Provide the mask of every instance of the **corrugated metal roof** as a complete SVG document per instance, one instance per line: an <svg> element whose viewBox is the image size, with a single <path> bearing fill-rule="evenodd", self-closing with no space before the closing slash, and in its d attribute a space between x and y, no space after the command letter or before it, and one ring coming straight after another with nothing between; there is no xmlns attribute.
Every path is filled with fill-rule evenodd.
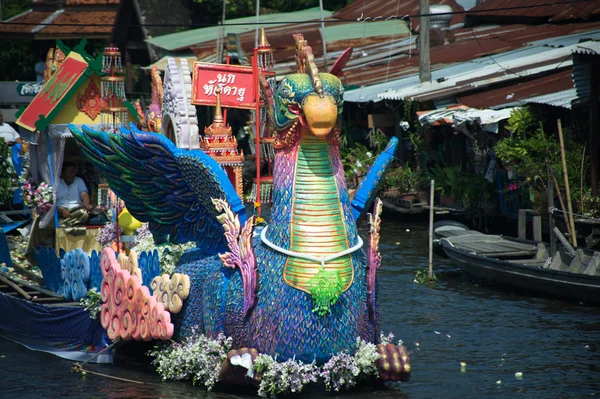
<svg viewBox="0 0 600 399"><path fill-rule="evenodd" d="M442 125L446 124L456 126L464 123L468 121L477 121L482 125L486 125L495 124L502 120L508 119L515 108L509 108L500 110L480 109L470 107L462 105L459 105L428 111L417 112L419 123L424 126L429 125Z"/></svg>
<svg viewBox="0 0 600 399"><path fill-rule="evenodd" d="M593 71L593 63L589 62L591 57L597 58L599 56L595 56L588 54L583 54L575 53L573 56L574 61L572 74L573 78L574 88L577 94L578 102L583 103L588 102L591 92L591 78Z"/></svg>
<svg viewBox="0 0 600 399"><path fill-rule="evenodd" d="M369 17L371 19L378 17L383 19L391 17L401 17L407 15L417 15L419 12L419 0L355 0L353 3L335 12L332 16L345 20L356 20L362 17L362 19ZM447 5L451 7L453 12L465 11L455 0L436 0L435 5ZM462 23L464 20L464 13L452 14L451 25ZM418 18L412 18L412 29L416 31L419 25Z"/></svg>
<svg viewBox="0 0 600 399"><path fill-rule="evenodd" d="M578 98L575 88L573 88L561 91L544 95L538 96L533 97L522 100L523 103L536 103L543 104L571 109L572 102Z"/></svg>
<svg viewBox="0 0 600 399"><path fill-rule="evenodd" d="M600 21L576 24L531 26L518 24L508 26L480 27L476 29L459 29L453 30L456 40L455 44L431 48L432 70L432 80L447 79L457 74L466 73L485 67L498 67L498 63L506 69L513 61L533 56L543 57L553 48L543 44L539 40L552 38L555 47L563 47L560 42L571 45L585 39L600 39ZM362 84L360 88L347 90L344 97L346 101L357 102L379 101L377 94L392 90L418 84L418 60L417 55L408 60L407 54L396 58L389 65L363 65L355 71L349 70L346 74L351 84ZM368 86L368 84L382 82L386 76L390 77L387 82ZM569 54L565 54L565 59L570 59ZM484 55L475 59L476 54Z"/></svg>
<svg viewBox="0 0 600 399"><path fill-rule="evenodd" d="M146 40L156 46L171 51L178 49L188 48L197 44L209 41L216 40L219 36L219 27L214 26L165 35ZM313 8L287 13L270 14L260 15L259 23L262 22L276 23L268 25L269 27L285 25L291 21L309 21L321 19L321 12L319 7L313 7ZM234 33L241 34L247 32L255 32L256 16L248 17L226 20L226 24L244 24L242 25L232 25L224 27L225 34L230 33ZM333 13L329 11L324 11L323 16L328 19ZM302 24L295 28L302 28ZM289 26L287 30L291 30Z"/></svg>
<svg viewBox="0 0 600 399"><path fill-rule="evenodd" d="M392 36L406 36L409 32L406 22L399 20L392 20L388 21L380 21L373 23L369 22L357 23L339 23L327 25L325 27L325 36L328 43L341 40L361 39L369 37Z"/></svg>
<svg viewBox="0 0 600 399"><path fill-rule="evenodd" d="M569 4L565 2L554 2L546 0L487 0L469 11L478 13L469 14L468 21L490 17L498 17L515 18L523 17L530 18L546 18L550 21L579 20L587 20L596 15L600 15L600 1L595 0L589 1L574 2ZM527 6L527 8L517 8L508 10L505 8L520 7ZM500 8L505 10L494 11Z"/></svg>
<svg viewBox="0 0 600 399"><path fill-rule="evenodd" d="M424 101L449 95L462 91L473 91L477 88L512 80L521 80L529 76L570 66L573 62L570 58L572 47L554 48L541 49L538 54L522 57L491 65L486 65L469 72L449 76L442 82L433 81L378 94L382 99L399 100L406 98L414 98L419 101Z"/></svg>
<svg viewBox="0 0 600 399"><path fill-rule="evenodd" d="M472 107L479 108L493 108L502 107L523 102L523 100L566 90L573 88L571 76L571 68L565 70L535 79L524 80L508 85L463 96L459 96L458 101L462 104Z"/></svg>
<svg viewBox="0 0 600 399"><path fill-rule="evenodd" d="M600 43L595 41L587 41L589 42L579 43L577 44L572 51L575 54L579 54L596 55L600 53Z"/></svg>

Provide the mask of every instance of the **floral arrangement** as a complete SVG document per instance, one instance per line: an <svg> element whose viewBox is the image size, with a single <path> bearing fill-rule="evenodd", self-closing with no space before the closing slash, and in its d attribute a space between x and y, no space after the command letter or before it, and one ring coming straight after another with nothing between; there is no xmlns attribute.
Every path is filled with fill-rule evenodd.
<svg viewBox="0 0 600 399"><path fill-rule="evenodd" d="M329 391L333 390L337 392L343 389L348 389L355 385L358 376L360 371L356 364L355 358L344 352L332 357L324 366L320 376L324 379L326 388Z"/></svg>
<svg viewBox="0 0 600 399"><path fill-rule="evenodd" d="M4 139L0 139L0 203L4 202L8 200L12 200L13 193L10 188L15 185L16 175L14 169L11 163L9 162L11 154L10 148L5 144Z"/></svg>
<svg viewBox="0 0 600 399"><path fill-rule="evenodd" d="M135 248L138 253L145 251L152 252L155 248L158 252L160 261L161 274L167 274L172 275L182 255L188 250L196 247L195 242L190 242L183 244L166 244L158 246L154 243L152 234L144 235L135 241Z"/></svg>
<svg viewBox="0 0 600 399"><path fill-rule="evenodd" d="M136 229L135 232L136 233L135 238L133 242L133 247L137 246L144 238L148 237L152 238L152 234L150 230L149 225L148 223L143 223L142 226Z"/></svg>
<svg viewBox="0 0 600 399"><path fill-rule="evenodd" d="M262 397L274 397L278 395L301 392L306 385L322 378L328 391L338 391L355 386L359 381L378 377L376 362L380 357L376 345L357 338L357 349L354 355L343 352L333 356L324 366L318 367L314 362L309 365L291 358L284 362L279 362L270 355L259 354L252 365L250 370L248 375L258 375L260 380L258 394ZM219 380L219 372L231 346L232 339L220 333L215 339L199 334L195 328L193 334L181 343L174 342L157 346L149 355L155 357L152 363L157 366L157 370L164 380L178 380L193 379L194 383L204 384L210 391ZM393 333L387 336L381 335L381 342L385 344L392 343ZM398 345L402 345L402 341L398 341Z"/></svg>
<svg viewBox="0 0 600 399"><path fill-rule="evenodd" d="M41 182L37 187L32 177L23 182L22 188L23 192L23 198L25 205L29 208L36 208L41 213L46 213L52 208L54 201L54 194L52 189L47 183Z"/></svg>
<svg viewBox="0 0 600 399"><path fill-rule="evenodd" d="M380 358L376 345L367 342L357 337L357 350L353 357L345 352L334 355L322 368L320 375L324 380L327 391L338 391L355 386L358 381L379 376L374 362Z"/></svg>
<svg viewBox="0 0 600 399"><path fill-rule="evenodd" d="M219 373L223 362L226 358L231 346L232 339L221 334L213 339L197 333L194 328L193 334L181 343L172 342L164 346L158 346L147 354L155 357L152 363L157 366L157 370L164 380L181 380L192 378L194 383L198 383L206 386L208 390L211 390L219 379Z"/></svg>
<svg viewBox="0 0 600 399"><path fill-rule="evenodd" d="M101 310L102 304L102 299L100 294L95 287L89 290L88 289L86 296L80 299L80 303L83 308L90 314L90 318L95 319Z"/></svg>
<svg viewBox="0 0 600 399"><path fill-rule="evenodd" d="M254 371L262 374L258 392L259 396L266 397L274 397L281 394L301 392L304 386L311 382L316 382L319 375L319 370L315 363L305 364L294 359L290 359L284 362L278 362L272 357L268 355L260 354L256 359L254 363Z"/></svg>
<svg viewBox="0 0 600 399"><path fill-rule="evenodd" d="M99 229L96 239L100 244L101 246L106 247L111 245L117 238L116 233L116 224L111 222L106 224ZM119 227L121 235L123 233L123 229Z"/></svg>

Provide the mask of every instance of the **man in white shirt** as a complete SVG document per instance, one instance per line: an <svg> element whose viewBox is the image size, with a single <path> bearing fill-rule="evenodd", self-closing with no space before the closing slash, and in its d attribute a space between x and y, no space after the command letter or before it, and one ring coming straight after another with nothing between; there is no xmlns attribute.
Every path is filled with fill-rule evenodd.
<svg viewBox="0 0 600 399"><path fill-rule="evenodd" d="M4 138L5 142L10 145L17 143L21 143L22 141L18 133L8 123L4 123L3 114L0 112L0 137Z"/></svg>
<svg viewBox="0 0 600 399"><path fill-rule="evenodd" d="M58 211L59 217L63 218L66 225L71 225L85 223L89 216L88 211L92 209L89 193L84 181L80 178L76 176L77 170L77 165L71 162L65 162L56 194Z"/></svg>

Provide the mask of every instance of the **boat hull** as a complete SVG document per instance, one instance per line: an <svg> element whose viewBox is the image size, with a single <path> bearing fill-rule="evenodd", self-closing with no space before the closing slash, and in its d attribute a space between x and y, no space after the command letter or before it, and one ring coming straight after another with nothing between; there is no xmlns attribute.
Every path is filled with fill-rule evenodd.
<svg viewBox="0 0 600 399"><path fill-rule="evenodd" d="M468 275L486 284L506 288L510 288L525 292L533 292L565 300L576 301L587 303L600 304L600 276L593 276L566 272L511 262L487 257L471 253L461 249L453 247L447 240L442 240L442 247L447 256L451 259Z"/></svg>
<svg viewBox="0 0 600 399"><path fill-rule="evenodd" d="M80 306L64 306L56 305L50 306L14 297L0 292L0 336L23 345L29 349L47 352L66 359L76 361L89 361L99 363L112 363L113 358L110 349L98 355L110 342L98 319L91 319L89 313Z"/></svg>

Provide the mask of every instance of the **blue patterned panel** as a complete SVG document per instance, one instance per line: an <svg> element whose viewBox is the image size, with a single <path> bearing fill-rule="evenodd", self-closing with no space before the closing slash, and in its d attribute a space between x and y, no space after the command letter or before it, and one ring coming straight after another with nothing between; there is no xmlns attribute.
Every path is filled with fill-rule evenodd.
<svg viewBox="0 0 600 399"><path fill-rule="evenodd" d="M61 266L60 259L58 258L54 249L49 247L38 246L34 251L34 255L43 277L44 281L44 286L48 289L62 295L63 293L63 280L61 276Z"/></svg>
<svg viewBox="0 0 600 399"><path fill-rule="evenodd" d="M141 270L142 273L143 285L150 287L150 283L155 277L160 275L160 265L158 253L156 249L150 252L144 251L139 255L138 262L138 266Z"/></svg>
<svg viewBox="0 0 600 399"><path fill-rule="evenodd" d="M61 261L61 276L63 279L63 294L67 300L77 301L86 296L91 275L90 268L90 261L89 256L80 248L78 248L67 252Z"/></svg>
<svg viewBox="0 0 600 399"><path fill-rule="evenodd" d="M96 288L100 293L103 278L102 271L100 265L100 257L101 253L93 250L90 256L90 279L89 288Z"/></svg>

